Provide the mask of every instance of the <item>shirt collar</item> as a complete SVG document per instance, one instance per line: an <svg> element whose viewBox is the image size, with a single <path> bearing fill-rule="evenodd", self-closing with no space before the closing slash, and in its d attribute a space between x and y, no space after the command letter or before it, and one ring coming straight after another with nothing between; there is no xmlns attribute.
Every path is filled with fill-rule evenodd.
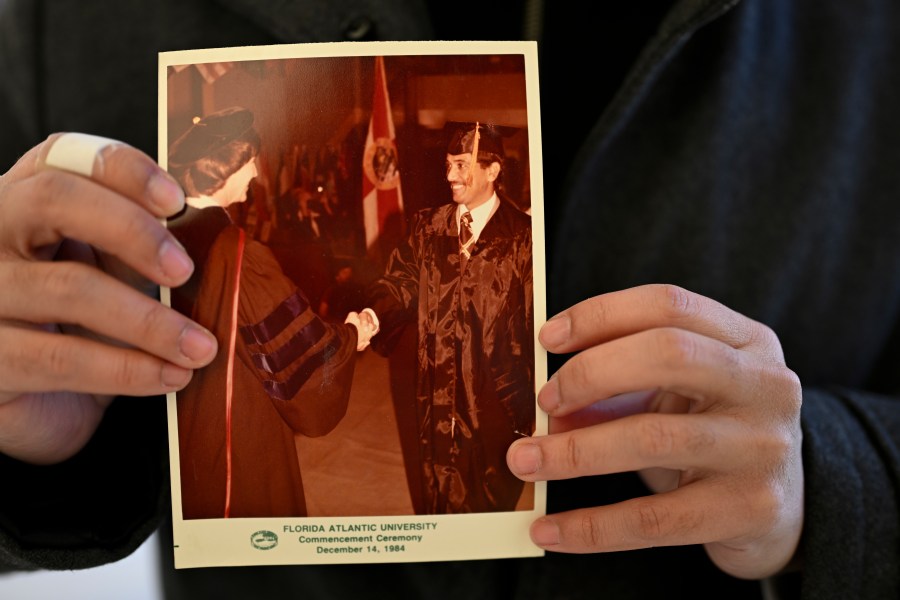
<svg viewBox="0 0 900 600"><path fill-rule="evenodd" d="M186 203L190 206L199 209L214 207L222 207L210 196L201 195L196 197L186 197Z"/></svg>
<svg viewBox="0 0 900 600"><path fill-rule="evenodd" d="M457 214L457 223L465 212L471 212L472 218L472 229L475 240L479 237L481 232L484 228L499 206L499 198L495 192L487 201L471 211L463 204L458 205Z"/></svg>

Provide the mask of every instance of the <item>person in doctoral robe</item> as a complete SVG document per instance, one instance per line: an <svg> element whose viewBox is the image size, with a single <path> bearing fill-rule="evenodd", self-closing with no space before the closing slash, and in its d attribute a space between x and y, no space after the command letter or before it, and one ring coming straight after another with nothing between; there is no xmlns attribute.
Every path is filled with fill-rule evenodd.
<svg viewBox="0 0 900 600"><path fill-rule="evenodd" d="M431 514L506 511L514 511L524 486L506 467L506 450L515 439L533 433L535 421L532 236L530 217L497 194L504 161L502 130L489 124L454 124L446 155L446 176L453 202L416 213L411 219L409 237L392 252L383 276L370 285L366 293L378 332L372 340L374 350L389 355L407 323L417 322L415 403L421 467L422 511Z"/></svg>
<svg viewBox="0 0 900 600"><path fill-rule="evenodd" d="M167 167L183 187L187 199L185 212L169 222L170 228L194 260L197 269L187 284L172 291L172 305L213 332L220 346L213 364L196 372L189 386L177 394L178 434L182 513L184 519L247 517L306 516L307 510L294 435L319 436L331 431L346 413L356 352L366 346L369 337L352 314L345 323L323 323L302 292L284 273L269 248L251 238L231 220L227 207L246 200L249 182L257 175L256 159L261 143L250 110L233 106L200 119L171 145Z"/></svg>

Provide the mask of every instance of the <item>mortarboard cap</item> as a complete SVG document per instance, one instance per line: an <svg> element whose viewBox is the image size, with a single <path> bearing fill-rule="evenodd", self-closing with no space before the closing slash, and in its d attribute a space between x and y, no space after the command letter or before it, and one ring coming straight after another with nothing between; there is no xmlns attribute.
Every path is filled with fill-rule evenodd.
<svg viewBox="0 0 900 600"><path fill-rule="evenodd" d="M479 135L478 146L478 160L490 160L497 157L502 161L505 155L502 138L511 136L516 130L510 127L500 126L488 123L462 122L447 122L445 128L449 130L449 140L447 153L453 155L465 154L473 152L473 145L477 125Z"/></svg>
<svg viewBox="0 0 900 600"><path fill-rule="evenodd" d="M254 119L253 115L249 110L239 107L231 107L210 114L194 122L192 126L173 143L169 153L168 160L169 168L177 168L192 164L198 160L210 156L218 150L247 134L253 126Z"/></svg>

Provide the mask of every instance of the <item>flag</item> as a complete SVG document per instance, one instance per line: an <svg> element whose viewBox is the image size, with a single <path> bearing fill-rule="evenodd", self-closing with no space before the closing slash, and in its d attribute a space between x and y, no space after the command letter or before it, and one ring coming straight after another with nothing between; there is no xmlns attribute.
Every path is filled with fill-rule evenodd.
<svg viewBox="0 0 900 600"><path fill-rule="evenodd" d="M374 90L371 116L363 159L363 182L362 186L364 225L367 251L372 255L379 255L379 245L394 244L398 241L403 229L402 216L403 208L396 139L386 82L383 57L379 56L375 58Z"/></svg>

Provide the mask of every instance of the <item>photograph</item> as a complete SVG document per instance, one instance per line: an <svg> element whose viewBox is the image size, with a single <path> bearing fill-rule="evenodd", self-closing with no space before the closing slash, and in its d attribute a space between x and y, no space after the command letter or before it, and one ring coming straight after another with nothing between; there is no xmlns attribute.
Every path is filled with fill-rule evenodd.
<svg viewBox="0 0 900 600"><path fill-rule="evenodd" d="M546 416L537 409L536 391L546 380L546 357L535 336L546 317L540 137L536 47L530 42L309 44L160 53L159 160L185 191L186 207L166 224L194 261L195 271L185 286L164 289L163 300L211 331L219 343L216 358L168 401L176 566L456 560L543 555L529 539L528 526L546 510L546 484L522 482L506 466L506 450L518 438L547 432Z"/></svg>

